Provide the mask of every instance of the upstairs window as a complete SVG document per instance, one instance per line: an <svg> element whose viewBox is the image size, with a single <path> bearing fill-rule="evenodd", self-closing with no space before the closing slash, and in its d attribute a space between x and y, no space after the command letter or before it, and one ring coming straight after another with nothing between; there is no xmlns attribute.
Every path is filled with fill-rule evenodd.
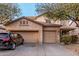
<svg viewBox="0 0 79 59"><path fill-rule="evenodd" d="M28 25L28 21L24 20L22 21L20 21L20 25L24 25L22 26L26 25L24 26Z"/></svg>

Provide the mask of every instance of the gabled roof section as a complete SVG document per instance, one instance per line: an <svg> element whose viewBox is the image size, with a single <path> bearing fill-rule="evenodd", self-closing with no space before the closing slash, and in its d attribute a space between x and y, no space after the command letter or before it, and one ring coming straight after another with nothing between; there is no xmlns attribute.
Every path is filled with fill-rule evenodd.
<svg viewBox="0 0 79 59"><path fill-rule="evenodd" d="M4 25L6 26L13 23L23 19L29 20L29 21L33 22L42 26L49 26L60 27L62 25L57 24L47 23L35 21L35 20L29 17L27 17L23 16L23 17L18 18L12 21L5 24Z"/></svg>
<svg viewBox="0 0 79 59"><path fill-rule="evenodd" d="M42 25L42 24L36 21L35 21L32 19L28 17L23 16L23 17L18 18L5 24L4 25L6 26L13 23L18 21L24 19L28 20L37 24Z"/></svg>

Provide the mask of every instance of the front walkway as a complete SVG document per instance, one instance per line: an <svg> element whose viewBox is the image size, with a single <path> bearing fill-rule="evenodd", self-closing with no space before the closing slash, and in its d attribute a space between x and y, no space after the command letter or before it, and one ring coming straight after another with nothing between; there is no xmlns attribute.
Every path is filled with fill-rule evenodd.
<svg viewBox="0 0 79 59"><path fill-rule="evenodd" d="M28 45L27 44L19 46L15 49L17 50L0 50L0 56L73 56L77 54L73 54L73 53L62 46L57 44L46 44L42 46L38 46L31 44L33 45Z"/></svg>

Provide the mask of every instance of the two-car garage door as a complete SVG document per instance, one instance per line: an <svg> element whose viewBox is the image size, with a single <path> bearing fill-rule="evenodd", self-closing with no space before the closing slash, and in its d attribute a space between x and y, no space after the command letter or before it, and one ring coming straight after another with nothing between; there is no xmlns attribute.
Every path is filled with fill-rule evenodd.
<svg viewBox="0 0 79 59"><path fill-rule="evenodd" d="M24 42L27 43L37 43L39 39L39 35L38 31L26 31L22 32L15 32L21 34L24 39Z"/></svg>

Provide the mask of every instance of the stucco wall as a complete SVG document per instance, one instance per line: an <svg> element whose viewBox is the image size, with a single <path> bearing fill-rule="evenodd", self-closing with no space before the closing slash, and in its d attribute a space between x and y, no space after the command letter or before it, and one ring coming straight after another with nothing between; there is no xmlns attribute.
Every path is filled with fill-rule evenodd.
<svg viewBox="0 0 79 59"><path fill-rule="evenodd" d="M11 24L10 23L7 27L6 25L7 29L11 30L9 29L14 30L40 30L41 28L41 26L37 24L30 21L29 20L27 25L20 25L20 21L22 21L26 20L27 21L26 19L21 19L23 20L20 20Z"/></svg>

